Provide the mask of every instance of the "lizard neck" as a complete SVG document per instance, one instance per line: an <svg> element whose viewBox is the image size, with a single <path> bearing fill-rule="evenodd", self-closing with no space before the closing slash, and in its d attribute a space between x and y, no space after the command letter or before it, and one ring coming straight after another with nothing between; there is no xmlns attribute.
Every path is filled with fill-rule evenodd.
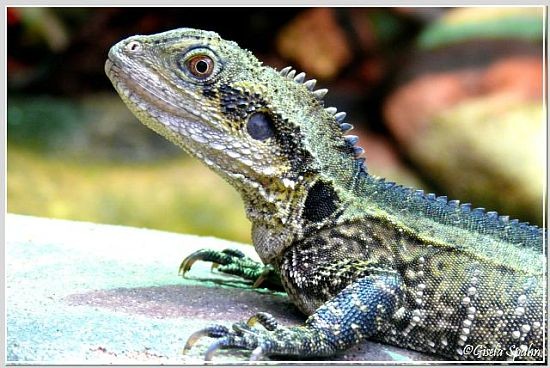
<svg viewBox="0 0 550 368"><path fill-rule="evenodd" d="M354 189L357 183L366 177L361 165L359 162L352 161L346 171L316 173L304 176L302 180L287 190L283 190L280 185L264 188L260 191L243 194L247 216L252 223L252 235L255 248L264 263L272 263L282 257L287 248L304 237L306 232L331 226L336 224L338 214L343 212L348 203L354 199Z"/></svg>
<svg viewBox="0 0 550 368"><path fill-rule="evenodd" d="M302 227L301 214L300 209L305 200L307 193L307 182L297 184L291 189L285 190L276 182L252 192L241 191L247 217L252 223L252 238L255 249L265 264L272 264L296 238L300 236Z"/></svg>
<svg viewBox="0 0 550 368"><path fill-rule="evenodd" d="M269 263L280 257L291 244L303 237L304 229L309 226L327 226L329 214L324 202L334 202L334 206L329 209L335 211L346 202L353 199L356 186L361 177L365 176L362 161L356 159L344 138L332 113L327 112L322 106L307 99L307 97L297 98L291 109L275 111L281 121L301 121L299 130L295 131L292 138L300 141L302 156L291 169L282 176L256 177L254 186L246 185L236 186L243 198L248 218L253 224L253 240L255 248L264 262ZM269 97L272 106L286 106L281 93ZM294 82L289 85L295 87Z"/></svg>

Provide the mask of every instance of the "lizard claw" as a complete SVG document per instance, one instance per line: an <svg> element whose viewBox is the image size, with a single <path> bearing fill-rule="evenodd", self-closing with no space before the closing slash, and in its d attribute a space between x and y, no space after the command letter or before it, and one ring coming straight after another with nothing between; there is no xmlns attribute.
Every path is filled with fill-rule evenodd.
<svg viewBox="0 0 550 368"><path fill-rule="evenodd" d="M233 257L233 254L229 254L228 250L220 251L216 251L208 249L201 249L194 252L189 255L181 262L178 273L179 275L184 276L190 269L195 262L199 260L204 261L209 261L213 262L213 266L216 264L224 264L229 262L228 257ZM234 251L237 256L242 253L238 251Z"/></svg>
<svg viewBox="0 0 550 368"><path fill-rule="evenodd" d="M250 318L249 319L246 324L251 327L253 327L257 322L269 331L273 331L276 330L279 326L277 321L271 314L263 312L259 312Z"/></svg>
<svg viewBox="0 0 550 368"><path fill-rule="evenodd" d="M251 361L260 361L263 359L264 355L264 349L262 345L260 345L253 350L249 359Z"/></svg>
<svg viewBox="0 0 550 368"><path fill-rule="evenodd" d="M227 345L228 344L228 340L229 339L226 338L218 340L210 345L205 354L204 360L207 361L212 361L215 352L219 349Z"/></svg>
<svg viewBox="0 0 550 368"><path fill-rule="evenodd" d="M236 348L246 348L247 344L242 337L237 334L232 333L216 341L209 346L205 354L205 361L211 361L216 351L220 349L229 348L233 347Z"/></svg>
<svg viewBox="0 0 550 368"><path fill-rule="evenodd" d="M188 339L183 350L183 354L186 354L197 342L199 340L203 337L208 336L206 337L218 338L226 336L229 332L228 328L222 325L215 325L200 330L193 333Z"/></svg>
<svg viewBox="0 0 550 368"><path fill-rule="evenodd" d="M262 273L260 275L255 281L252 286L254 288L259 288L262 283L268 279L269 275L272 271L273 270L267 267L266 267Z"/></svg>
<svg viewBox="0 0 550 368"><path fill-rule="evenodd" d="M186 274L190 269L194 262L199 259L198 256L199 251L193 253L184 259L181 263L178 271L178 275L185 276L185 272Z"/></svg>

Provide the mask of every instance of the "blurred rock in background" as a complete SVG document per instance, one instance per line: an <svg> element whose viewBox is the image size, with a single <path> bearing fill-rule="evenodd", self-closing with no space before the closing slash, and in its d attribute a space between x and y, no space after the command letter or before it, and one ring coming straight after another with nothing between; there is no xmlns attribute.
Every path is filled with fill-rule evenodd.
<svg viewBox="0 0 550 368"><path fill-rule="evenodd" d="M543 190L545 162L545 120L542 99L542 18L542 8L463 8L448 11L442 18L424 29L397 78L397 85L385 103L384 110L388 127L402 149L426 179L439 193L446 193L449 197L464 199L478 206L492 210L497 209L503 213L538 224L542 223Z"/></svg>

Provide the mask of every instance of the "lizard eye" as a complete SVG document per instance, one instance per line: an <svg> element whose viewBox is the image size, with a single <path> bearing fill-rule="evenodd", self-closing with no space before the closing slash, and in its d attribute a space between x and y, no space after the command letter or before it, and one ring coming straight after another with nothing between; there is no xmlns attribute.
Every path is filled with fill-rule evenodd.
<svg viewBox="0 0 550 368"><path fill-rule="evenodd" d="M247 131L252 138L254 139L263 141L275 135L275 128L272 121L271 117L264 113L254 113L249 117L247 124Z"/></svg>
<svg viewBox="0 0 550 368"><path fill-rule="evenodd" d="M186 78L198 83L203 84L212 80L221 70L223 66L216 54L211 49L200 47L198 48L194 48L179 56L177 60L176 59L178 69L183 72Z"/></svg>
<svg viewBox="0 0 550 368"><path fill-rule="evenodd" d="M187 68L192 75L198 78L203 79L209 77L212 73L214 69L214 61L209 56L205 55L195 55L188 59L186 63Z"/></svg>

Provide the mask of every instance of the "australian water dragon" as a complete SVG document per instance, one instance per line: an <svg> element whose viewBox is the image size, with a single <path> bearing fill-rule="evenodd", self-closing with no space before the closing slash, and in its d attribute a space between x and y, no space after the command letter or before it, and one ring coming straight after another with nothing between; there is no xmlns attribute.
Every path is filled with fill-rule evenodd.
<svg viewBox="0 0 550 368"><path fill-rule="evenodd" d="M406 188L368 174L355 135L345 135L353 126L344 121L346 114L324 104L325 89L314 89L315 82L288 67L279 71L263 65L249 52L211 32L184 28L148 36L133 36L112 46L106 66L107 75L130 110L146 125L195 156L233 185L242 196L252 227L253 244L264 264L256 263L236 252L200 251L182 262L183 273L198 259L220 263L222 270L254 280L271 272L278 275L292 302L309 317L302 326L282 327L268 313L259 313L246 323L236 323L232 330L220 325L210 326L191 336L187 348L203 336L218 338L205 354L208 360L218 348L252 349L251 359L280 355L316 358L330 356L367 338L460 360L546 360L544 346L545 256L542 229L442 197Z"/></svg>

